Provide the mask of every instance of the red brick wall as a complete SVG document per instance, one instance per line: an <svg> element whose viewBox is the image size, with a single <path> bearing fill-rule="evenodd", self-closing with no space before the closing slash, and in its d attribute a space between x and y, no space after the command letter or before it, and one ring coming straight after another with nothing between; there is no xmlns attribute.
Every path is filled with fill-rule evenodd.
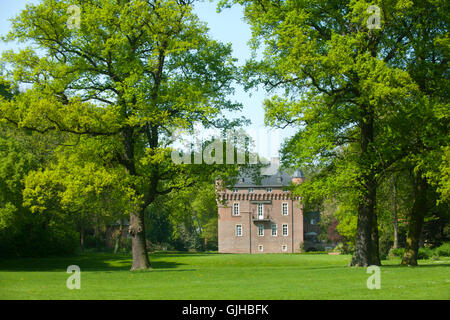
<svg viewBox="0 0 450 320"><path fill-rule="evenodd" d="M218 238L219 252L223 253L287 253L298 252L300 247L300 243L303 242L303 212L298 199L292 199L288 193L284 192L280 189L272 188L272 193L267 193L265 189L259 190L255 189L254 194L249 194L247 189L243 188L237 193L227 190L220 192L220 198L225 200L225 204L219 203ZM251 201L270 201L271 203L264 203L264 216L270 215L270 221L253 221L252 216L257 216L257 204ZM233 203L239 203L240 216L233 216L232 212L233 208ZM242 236L235 236L235 229L237 224L242 224ZM283 217L282 213L282 203L288 203L288 215ZM282 224L288 224L288 236L282 236ZM264 236L258 236L258 224L264 225ZM277 224L277 236L272 236L272 224ZM257 249L260 244L264 247L262 252ZM287 250L283 252L282 249L283 244L287 246Z"/></svg>

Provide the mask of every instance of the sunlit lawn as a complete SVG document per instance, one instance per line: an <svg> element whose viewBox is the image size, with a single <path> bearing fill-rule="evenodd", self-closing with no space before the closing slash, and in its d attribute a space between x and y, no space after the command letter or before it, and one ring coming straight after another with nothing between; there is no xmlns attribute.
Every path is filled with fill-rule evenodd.
<svg viewBox="0 0 450 320"><path fill-rule="evenodd" d="M36 259L10 259L0 261L0 299L177 299L190 300L205 299L209 300L220 299L284 300L291 299L450 299L450 258L443 258L439 261L422 260L419 267L398 267L399 260L384 261L381 270L381 289L368 290L366 283L369 276L366 272L366 268L353 268L347 266L351 257L347 255L334 256L322 254L270 254L240 255L210 253L206 254L176 253L154 253L149 256L154 269L148 271L130 272L131 259L130 255L119 255L100 253L92 253L72 257ZM78 265L81 269L81 290L69 290L66 286L66 280L70 275L65 272L69 265Z"/></svg>

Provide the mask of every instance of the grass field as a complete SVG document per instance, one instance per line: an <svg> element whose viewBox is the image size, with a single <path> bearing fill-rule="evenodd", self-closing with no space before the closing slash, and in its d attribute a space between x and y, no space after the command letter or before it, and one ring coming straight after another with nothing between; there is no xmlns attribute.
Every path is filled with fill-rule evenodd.
<svg viewBox="0 0 450 320"><path fill-rule="evenodd" d="M355 268L347 267L351 257L346 255L331 256L323 254L278 254L238 255L210 253L201 254L179 253L154 253L149 256L154 269L148 271L130 272L131 259L129 255L91 253L72 257L36 259L10 259L0 261L0 299L173 299L194 300L203 299L210 300L223 299L276 300L301 299L450 299L450 258L443 258L439 261L423 260L419 261L420 267L398 267L399 260L384 261L381 270L381 289L369 290L366 285L367 279L371 275L366 273L366 268ZM78 265L81 269L81 290L68 290L65 282L69 276L66 272L68 265Z"/></svg>

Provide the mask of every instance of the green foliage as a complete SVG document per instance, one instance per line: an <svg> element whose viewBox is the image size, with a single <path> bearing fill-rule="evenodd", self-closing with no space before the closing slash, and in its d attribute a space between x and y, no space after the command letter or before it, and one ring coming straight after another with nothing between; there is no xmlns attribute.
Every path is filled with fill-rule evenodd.
<svg viewBox="0 0 450 320"><path fill-rule="evenodd" d="M379 217L382 255L386 254L391 240L392 230L387 203L390 197L385 190L377 187L392 171L410 169L416 175L425 175L441 194L439 201L446 201L447 170L446 151L449 142L448 117L448 89L450 81L448 74L449 49L448 32L448 4L443 1L378 1L371 3L364 1L282 1L224 0L219 3L220 10L235 3L242 6L245 19L252 28L251 46L255 53L242 70L248 88L262 84L272 96L264 102L267 124L276 127L293 126L297 131L296 135L286 141L282 149L283 163L300 167L311 173L305 183L294 188L294 192L302 196L306 206L330 200L337 202L338 230L340 234L356 240L357 247L366 246L365 250L358 250L358 261L362 253L378 247L377 238L369 233L379 227L371 224L375 215ZM375 4L381 9L381 29L367 28L368 7ZM408 213L408 205L400 206L402 213ZM362 219L356 224L356 212ZM381 189L378 195L373 189ZM407 196L401 202L408 203Z"/></svg>
<svg viewBox="0 0 450 320"><path fill-rule="evenodd" d="M419 248L418 253L418 259L430 259L434 257L449 257L450 255L450 243L448 242L447 242L438 247L434 248L427 247L423 248ZM404 252L404 248L398 248L396 249L391 249L389 253L389 257L391 258L393 257L397 257L401 258L403 256Z"/></svg>
<svg viewBox="0 0 450 320"><path fill-rule="evenodd" d="M156 244L166 244L170 243L172 239L173 227L169 219L170 212L168 211L168 207L164 206L161 202L163 201L158 201L148 207L147 212L146 227L147 238L153 246Z"/></svg>
<svg viewBox="0 0 450 320"><path fill-rule="evenodd" d="M160 198L151 205L146 212L147 217L146 222L146 227L147 239L150 241L152 250L174 250L183 251L192 250L196 251L217 250L218 243L217 226L218 222L216 197L214 179L200 182L195 186L181 190L166 197Z"/></svg>
<svg viewBox="0 0 450 320"><path fill-rule="evenodd" d="M339 234L349 239L354 239L355 237L357 226L357 212L354 206L347 206L343 203L335 213L335 215L339 223L337 227Z"/></svg>
<svg viewBox="0 0 450 320"><path fill-rule="evenodd" d="M214 179L210 179L193 187L182 190L170 196L158 205L158 210L167 211L172 231L171 240L175 249L180 250L213 250L217 249L218 236L217 227L218 222L216 197Z"/></svg>
<svg viewBox="0 0 450 320"><path fill-rule="evenodd" d="M436 251L430 248L426 247L427 248L419 248L418 252L417 259L429 259L433 257ZM402 257L404 253L405 248L398 248L396 249L391 249L389 253L389 257Z"/></svg>
<svg viewBox="0 0 450 320"><path fill-rule="evenodd" d="M7 224L0 228L0 257L40 257L52 255L62 255L73 254L79 246L79 235L72 224L60 219L59 215L47 214L38 216L23 208L22 210L16 211Z"/></svg>
<svg viewBox="0 0 450 320"><path fill-rule="evenodd" d="M328 252L326 251L310 251L306 252L300 252L299 254L311 255L318 254L328 254Z"/></svg>
<svg viewBox="0 0 450 320"><path fill-rule="evenodd" d="M131 218L144 213L157 198L196 184L213 173L226 176L231 166L174 165L170 157L174 134L179 129L192 129L196 123L208 127L214 126L226 130L243 121L223 118L221 111L237 111L242 107L228 98L234 91L232 85L236 78L235 60L231 54L231 46L211 39L207 28L194 13L191 2L171 0L152 2L141 0L122 2L107 0L84 1L80 0L43 0L37 4L29 4L12 22L12 28L5 41L31 42L35 45L16 52L11 50L3 53L3 60L11 67L12 83L27 84L27 88L10 99L0 99L0 120L24 129L41 133L55 132L63 142L55 157L48 165L37 168L25 177L24 203L35 213L57 212L66 215L80 230L96 221L110 222L129 213ZM81 26L72 29L67 27L69 5L76 5L82 10ZM130 225L132 237L141 232L145 223L134 219ZM214 232L212 226L203 230L208 233ZM8 208L4 217L10 215L12 207Z"/></svg>
<svg viewBox="0 0 450 320"><path fill-rule="evenodd" d="M420 259L428 259L432 258L433 254L433 250L430 248L426 247L424 248L419 248L417 258Z"/></svg>
<svg viewBox="0 0 450 320"><path fill-rule="evenodd" d="M353 254L355 249L354 245L352 242L348 242L346 243L340 243L335 247L333 251L335 252L339 252L343 254Z"/></svg>
<svg viewBox="0 0 450 320"><path fill-rule="evenodd" d="M443 147L442 161L439 167L438 173L439 177L433 176L435 182L436 180L438 185L437 191L441 193L443 201L448 201L450 198L450 146L445 146L447 147Z"/></svg>
<svg viewBox="0 0 450 320"><path fill-rule="evenodd" d="M389 258L396 257L402 258L401 257L403 256L404 252L404 248L392 248L391 250L390 248L389 254Z"/></svg>
<svg viewBox="0 0 450 320"><path fill-rule="evenodd" d="M28 174L48 162L53 156L54 143L59 139L51 135L41 136L13 129L9 126L0 123L0 156L2 160L0 164L0 256L41 256L73 253L78 246L78 234L75 227L71 221L62 219L61 212L51 210L39 215L32 213L23 202L23 192L25 188L24 180Z"/></svg>
<svg viewBox="0 0 450 320"><path fill-rule="evenodd" d="M435 253L439 256L450 257L450 242L447 242L434 249Z"/></svg>

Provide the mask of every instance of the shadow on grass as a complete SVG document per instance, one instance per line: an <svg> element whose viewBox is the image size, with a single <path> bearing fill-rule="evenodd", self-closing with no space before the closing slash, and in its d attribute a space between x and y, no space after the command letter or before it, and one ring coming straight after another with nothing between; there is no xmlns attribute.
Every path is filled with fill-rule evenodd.
<svg viewBox="0 0 450 320"><path fill-rule="evenodd" d="M44 271L66 271L68 266L72 265L76 265L80 267L81 271L129 271L132 264L132 260L130 256L126 255L102 254L83 254L78 256L66 257L42 258L21 258L0 260L0 271L14 271L18 272L23 271ZM177 262L158 260L153 260L150 258L152 269L151 271L156 271L160 272L167 271L174 269L187 264ZM180 269L179 271L184 271L188 269Z"/></svg>
<svg viewBox="0 0 450 320"><path fill-rule="evenodd" d="M156 257L154 258L164 256L177 258L175 257L200 257L207 256L220 255L217 253L199 253L179 252L166 252L160 251L162 252L153 252L149 254L150 258L154 257Z"/></svg>
<svg viewBox="0 0 450 320"><path fill-rule="evenodd" d="M420 263L416 266L409 266L397 264L395 265L383 265L380 267L385 268L411 268L413 269L417 268L421 268L440 267L450 267L450 263L445 263L427 264L420 264Z"/></svg>

